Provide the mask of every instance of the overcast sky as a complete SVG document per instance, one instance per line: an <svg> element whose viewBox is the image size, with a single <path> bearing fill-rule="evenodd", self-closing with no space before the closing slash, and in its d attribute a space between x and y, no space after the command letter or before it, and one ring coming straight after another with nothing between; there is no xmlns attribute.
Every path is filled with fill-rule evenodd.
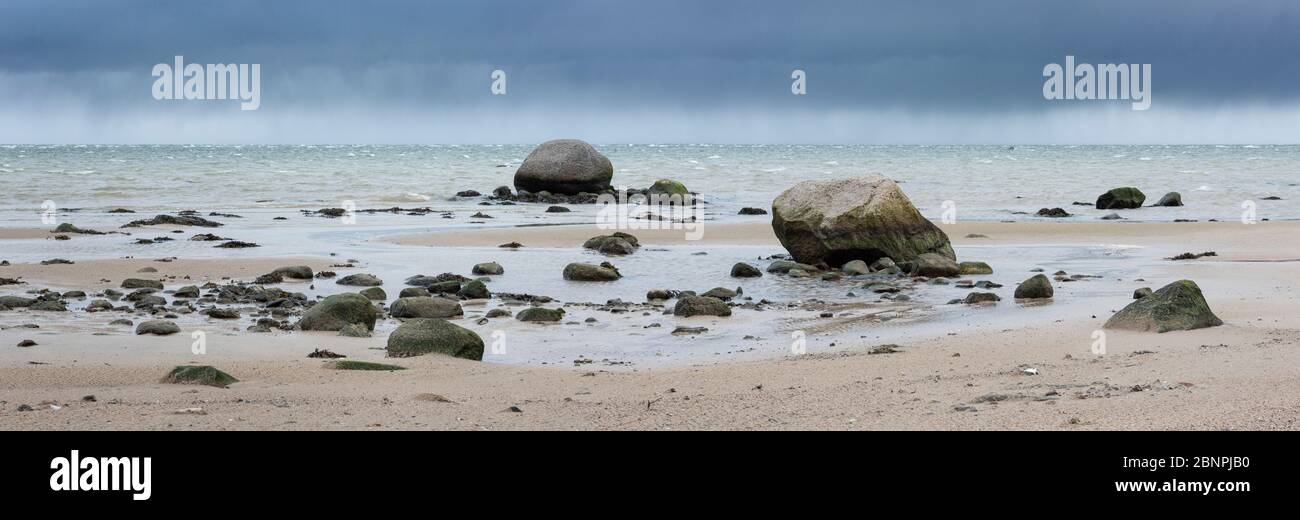
<svg viewBox="0 0 1300 520"><path fill-rule="evenodd" d="M532 143L555 137L577 137L600 143L1300 143L1300 3L1292 0L1004 1L614 0L334 1L223 1L209 2L6 0L0 3L0 143ZM261 63L261 108L242 112L235 101L158 101L151 96L153 65L172 62L176 54L196 63ZM1082 63L1152 63L1152 108L1136 112L1124 101L1047 101L1042 96L1044 65L1063 62L1068 53ZM507 96L491 95L491 72L499 68L507 73ZM790 94L793 69L807 71L807 96Z"/></svg>

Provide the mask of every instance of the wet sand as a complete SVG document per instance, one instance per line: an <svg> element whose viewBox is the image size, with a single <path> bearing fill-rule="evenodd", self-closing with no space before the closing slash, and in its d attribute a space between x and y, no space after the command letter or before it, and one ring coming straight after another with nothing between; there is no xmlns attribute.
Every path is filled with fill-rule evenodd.
<svg viewBox="0 0 1300 520"><path fill-rule="evenodd" d="M51 322L38 329L0 329L0 428L11 429L909 429L1296 429L1300 408L1300 320L1294 312L1300 268L1300 225L1294 222L1230 223L1139 223L965 222L944 227L957 247L972 247L995 268L1024 248L1048 243L1142 248L1140 256L1126 260L1144 281L1107 280L1109 293L1089 298L1087 309L1059 301L1057 312L1016 314L1011 324L982 320L978 312L925 334L905 335L896 354L867 354L878 342L869 337L796 356L784 351L785 337L765 339L779 344L761 356L688 360L659 366L591 364L505 365L428 356L395 360L383 358L383 334L365 340L299 332L255 334L223 329L209 338L207 355L189 353L191 325L166 338L136 337L127 330L95 329ZM1195 279L1225 326L1164 334L1106 331L1107 355L1092 355L1093 332L1128 299L1111 295L1117 287L1158 286L1178 278ZM69 266L22 264L0 268L0 275L55 286L94 288L98 279L121 279L143 266L158 267L157 277L249 277L282 265L328 266L328 258L155 261L148 259L85 261ZM413 234L382 240L410 246L491 247L512 240L537 248L575 248L598 231L592 226L543 226ZM216 365L242 381L227 389L159 384L158 380L174 365L196 363ZM750 223L706 225L703 244L777 245L765 216ZM351 372L331 370L304 355L321 346L357 359L407 366L401 372ZM652 232L633 231L647 246L684 244L681 230ZM35 313L18 310L1 314L7 327L36 319ZM1162 260L1177 253L1216 251L1219 256L1179 262ZM34 339L38 347L16 348L22 339ZM617 341L598 333L588 341ZM200 407L203 415L176 411ZM34 411L16 411L24 403Z"/></svg>

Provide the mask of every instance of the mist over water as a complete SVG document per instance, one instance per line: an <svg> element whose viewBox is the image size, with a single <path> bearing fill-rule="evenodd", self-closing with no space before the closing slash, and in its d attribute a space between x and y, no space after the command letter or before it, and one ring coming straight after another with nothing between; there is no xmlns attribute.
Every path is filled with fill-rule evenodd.
<svg viewBox="0 0 1300 520"><path fill-rule="evenodd" d="M606 144L597 146L615 165L614 185L642 189L661 177L680 180L707 201L712 219L731 220L741 207L768 208L778 193L801 180L848 177L873 172L894 178L926 217L938 220L946 200L955 203L958 220L1028 220L1040 208L1063 207L1078 220L1091 220L1110 212L1071 203L1092 202L1110 187L1135 186L1145 191L1150 205L1166 192L1180 191L1186 206L1178 208L1148 208L1120 213L1129 220L1238 219L1245 201L1255 201L1259 218L1300 219L1300 211L1286 201L1300 196L1300 146L1269 145L1127 146L980 146L692 145ZM422 207L461 212L491 211L496 225L537 223L536 205L481 207L479 198L454 198L457 191L474 190L487 194L497 186L512 186L513 173L534 145L336 145L167 146L163 145L0 145L0 173L9 183L0 205L0 226L38 228L41 203L50 199L62 210L76 209L87 218L114 208L130 208L142 213L186 210L290 212L303 208L338 207L353 200L357 208ZM547 220L580 222L587 213L579 206L573 215Z"/></svg>

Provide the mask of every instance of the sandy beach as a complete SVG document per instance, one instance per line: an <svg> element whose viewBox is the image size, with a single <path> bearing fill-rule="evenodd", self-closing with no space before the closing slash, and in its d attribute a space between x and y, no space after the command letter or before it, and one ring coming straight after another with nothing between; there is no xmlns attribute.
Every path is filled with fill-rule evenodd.
<svg viewBox="0 0 1300 520"><path fill-rule="evenodd" d="M629 362L564 356L542 362L478 362L433 355L397 359L384 357L385 336L397 322L378 325L373 338L348 338L312 332L245 333L242 325L182 320L182 334L164 337L138 336L106 322L138 313L50 313L17 309L0 314L0 429L1112 429L1295 429L1300 404L1291 397L1300 392L1300 322L1293 312L1295 281L1300 273L1300 223L964 222L942 226L963 259L977 257L994 267L994 278L1009 289L1032 273L1002 268L1031 247L1070 247L1124 250L1125 275L1057 284L1067 290L1045 307L1012 302L1008 296L994 308L944 314L942 303L915 305L917 315L886 338L873 336L870 321L804 318L800 330L843 329L829 344L810 339L805 355L790 353L788 335L765 335L735 353ZM0 277L22 278L24 288L101 291L147 267L168 286L254 277L282 265L308 265L318 271L340 261L325 256L157 261L148 258L87 260L64 266L17 263L0 268ZM1142 286L1156 287L1181 278L1196 280L1224 326L1159 334L1107 330L1105 356L1093 355L1094 332ZM515 255L534 249L575 251L599 229L577 225L513 227L384 235L372 241L413 251L484 250L512 240L525 245ZM702 241L685 241L680 231L635 231L645 249L750 246L782 252L766 217L754 221L708 225ZM512 334L547 328L541 339L609 344L657 319L656 313L626 313L627 326L594 309L600 333L587 334L581 325L499 324ZM809 311L775 309L759 312L738 308L732 318L674 318L678 324L702 324L726 335ZM171 367L188 364L214 365L240 380L228 388L160 383ZM343 371L305 355L321 347L357 360L397 364L403 371ZM459 323L470 328L494 302L469 304ZM0 241L9 252L40 235L15 230ZM208 331L207 353L192 355L190 331ZM1186 252L1216 251L1216 256L1180 262L1164 258ZM655 333L682 343L649 343L670 350L692 348L663 331ZM726 286L728 261L717 259L717 285ZM318 280L283 284L288 290L323 284ZM897 346L892 353L870 353L884 341ZM30 338L37 346L13 347Z"/></svg>

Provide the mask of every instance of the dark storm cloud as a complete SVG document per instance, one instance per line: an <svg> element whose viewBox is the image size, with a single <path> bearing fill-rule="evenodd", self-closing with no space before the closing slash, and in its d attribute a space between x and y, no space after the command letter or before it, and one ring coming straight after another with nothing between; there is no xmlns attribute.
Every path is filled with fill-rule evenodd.
<svg viewBox="0 0 1300 520"><path fill-rule="evenodd" d="M882 111L901 121L915 118L1006 116L1009 111L1034 115L1062 108L1041 98L1042 67L1072 54L1089 63L1152 63L1155 109L1207 111L1236 106L1294 106L1300 93L1300 68L1292 58L1300 53L1300 3L1287 0L1222 1L899 1L563 1L499 0L448 2L241 1L201 2L11 0L0 4L0 93L14 118L34 110L76 111L75 120L94 126L127 113L161 119L199 114L229 120L228 107L175 108L149 97L149 68L178 54L198 63L262 63L263 109L240 122L314 118L345 109L365 123L364 111L434 114L480 109L485 114L581 110L596 114L725 111L737 119L767 121L819 112ZM500 68L509 74L509 96L489 96L489 73ZM808 73L808 96L790 95L790 71L797 68Z"/></svg>

